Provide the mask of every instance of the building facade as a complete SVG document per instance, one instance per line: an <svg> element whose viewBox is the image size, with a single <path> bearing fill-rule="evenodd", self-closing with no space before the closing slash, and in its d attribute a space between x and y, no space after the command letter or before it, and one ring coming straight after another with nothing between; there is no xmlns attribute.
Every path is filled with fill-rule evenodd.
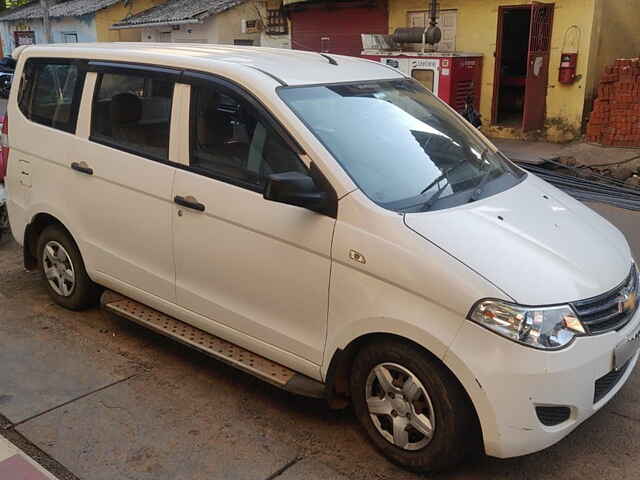
<svg viewBox="0 0 640 480"><path fill-rule="evenodd" d="M557 0L545 3L528 0L438 0L438 19L444 38L435 48L440 52L469 52L482 55L482 75L479 104L483 120L483 129L492 136L526 138L542 136L551 141L569 141L582 135L586 116L590 111L597 83L605 67L617 58L640 56L640 0ZM426 0L284 0L291 23L293 48L338 54L359 55L362 49L361 34L391 34L399 27L422 27L428 24L430 2ZM417 54L420 45L402 45Z"/></svg>
<svg viewBox="0 0 640 480"><path fill-rule="evenodd" d="M51 5L50 10L52 38L54 43L68 43L106 41L139 41L141 37L140 32L135 30L121 30L117 32L109 30L115 18L120 19L147 9L157 4L163 0L70 0L64 2ZM16 46L27 44L41 43L45 42L42 20L42 12L39 1L35 1L23 6L10 9L0 14L0 35L2 39L3 53L8 56Z"/></svg>
<svg viewBox="0 0 640 480"><path fill-rule="evenodd" d="M484 57L480 107L486 132L494 136L526 137L529 129L523 127L524 115L537 108L543 112L543 122L532 129L553 141L569 141L581 136L585 118L590 110L597 83L606 65L621 57L637 57L640 53L640 0L557 0L552 3L541 4L537 2L510 0L439 0L440 10L456 11L456 49L481 53ZM543 23L547 23L549 36L545 54L541 54L547 75L541 85L530 85L537 67L535 63L539 53L532 49L535 38L541 27L540 18L535 16L534 9L537 5L547 6L550 13ZM412 16L425 9L426 2L422 0L389 0L389 33L400 27L409 26ZM560 78L561 60L566 53L577 54L575 77L570 83L561 83ZM530 94L526 88L534 89Z"/></svg>
<svg viewBox="0 0 640 480"><path fill-rule="evenodd" d="M289 24L284 16L279 2L256 0L169 0L168 2L122 20L113 24L111 28L115 31L132 28L141 31L141 41L150 42L208 43L265 46L284 48L290 48Z"/></svg>

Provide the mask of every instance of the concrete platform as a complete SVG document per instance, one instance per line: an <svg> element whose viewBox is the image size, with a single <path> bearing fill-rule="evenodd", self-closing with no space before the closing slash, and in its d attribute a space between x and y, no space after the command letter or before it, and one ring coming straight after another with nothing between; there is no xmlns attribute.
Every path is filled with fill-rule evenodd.
<svg viewBox="0 0 640 480"><path fill-rule="evenodd" d="M515 161L533 164L541 164L548 160L553 160L559 157L573 157L582 165L606 165L619 163L640 155L640 149L606 147L580 142L574 142L567 144L560 144L538 141L525 141L521 140L492 138L492 143L510 158Z"/></svg>
<svg viewBox="0 0 640 480"><path fill-rule="evenodd" d="M0 437L0 479L7 480L56 480L55 476L43 468L10 442L2 437Z"/></svg>

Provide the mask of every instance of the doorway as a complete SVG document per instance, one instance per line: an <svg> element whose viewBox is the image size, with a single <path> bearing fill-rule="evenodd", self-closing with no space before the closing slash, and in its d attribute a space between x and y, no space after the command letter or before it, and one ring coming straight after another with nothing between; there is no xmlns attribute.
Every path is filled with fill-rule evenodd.
<svg viewBox="0 0 640 480"><path fill-rule="evenodd" d="M492 109L492 124L521 129L525 131L539 129L544 126L545 116L550 40L552 28L553 10L554 5L535 2L529 5L505 6L499 8L494 80L494 91Z"/></svg>

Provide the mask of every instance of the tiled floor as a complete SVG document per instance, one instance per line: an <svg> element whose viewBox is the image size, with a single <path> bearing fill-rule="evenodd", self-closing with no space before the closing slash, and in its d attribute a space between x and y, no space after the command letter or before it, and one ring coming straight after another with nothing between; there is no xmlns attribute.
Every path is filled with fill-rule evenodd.
<svg viewBox="0 0 640 480"><path fill-rule="evenodd" d="M0 436L0 480L55 480L55 477L40 466L21 451L7 440Z"/></svg>

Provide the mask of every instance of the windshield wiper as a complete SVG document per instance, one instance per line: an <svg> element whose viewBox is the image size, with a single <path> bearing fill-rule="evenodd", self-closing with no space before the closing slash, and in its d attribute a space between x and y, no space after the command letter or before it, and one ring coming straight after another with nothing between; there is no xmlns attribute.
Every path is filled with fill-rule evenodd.
<svg viewBox="0 0 640 480"><path fill-rule="evenodd" d="M441 196L445 189L449 186L449 182L448 181L441 187L439 187L437 191L429 198L427 202L425 202L421 210L424 211L428 211L433 205Z"/></svg>
<svg viewBox="0 0 640 480"><path fill-rule="evenodd" d="M481 194L482 194L484 186L492 175L492 174L491 170L485 173L485 174L481 179L477 186L474 189L470 197L468 203L473 202L479 199Z"/></svg>
<svg viewBox="0 0 640 480"><path fill-rule="evenodd" d="M482 177L480 181L474 189L472 193L469 198L468 203L473 202L478 200L483 191L485 185L491 176L492 172L489 169ZM485 149L482 153L481 158L483 167L487 165L483 162L485 162L486 156L489 152L489 149Z"/></svg>
<svg viewBox="0 0 640 480"><path fill-rule="evenodd" d="M435 179L426 187L420 192L421 196L434 186L444 179L451 173L458 168L468 161L464 160L457 163L453 166L446 170L440 175Z"/></svg>

